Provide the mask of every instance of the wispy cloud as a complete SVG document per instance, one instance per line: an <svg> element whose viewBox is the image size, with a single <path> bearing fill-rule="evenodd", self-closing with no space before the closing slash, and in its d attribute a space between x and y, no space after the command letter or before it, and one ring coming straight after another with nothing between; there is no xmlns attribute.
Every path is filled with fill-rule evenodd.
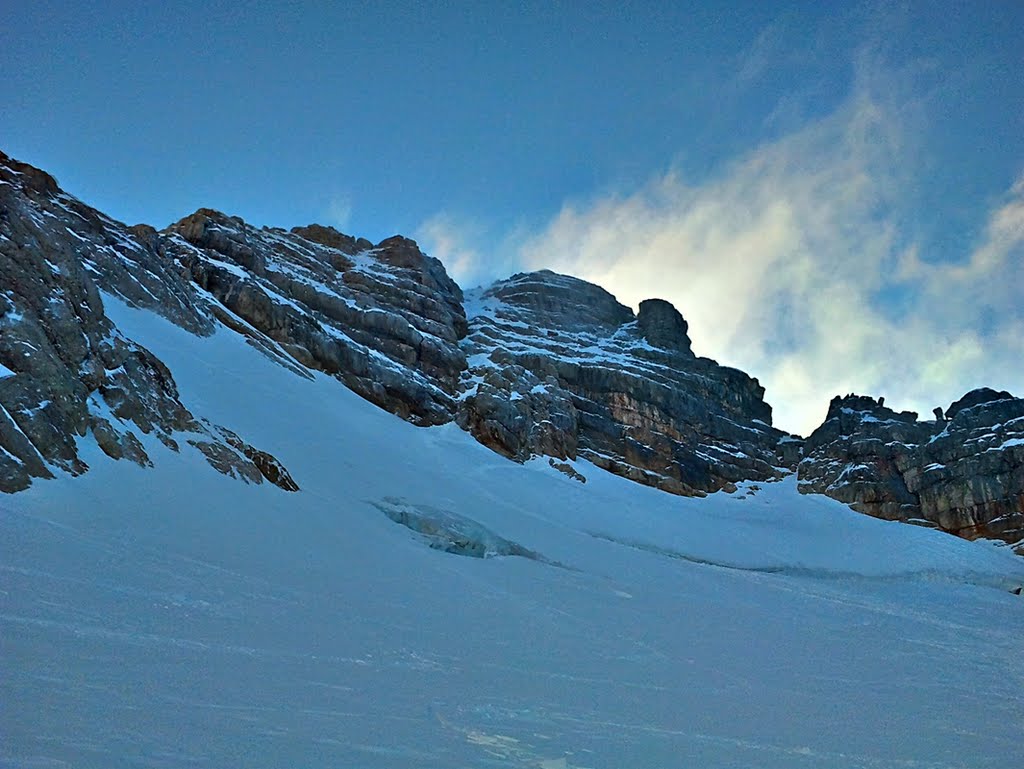
<svg viewBox="0 0 1024 769"><path fill-rule="evenodd" d="M673 172L662 175L634 194L565 206L548 227L523 246L523 261L532 268L553 267L599 283L632 305L651 295L672 300L688 318L695 349L760 377L781 426L806 433L819 423L831 396L853 391L890 395L890 403L926 412L976 385L1020 385L1022 280L1021 246L1024 241L1024 181L991 213L982 241L959 263L926 263L901 233L903 133L899 110L865 80L837 112L741 158L717 179L693 186Z"/></svg>
<svg viewBox="0 0 1024 769"><path fill-rule="evenodd" d="M477 284L485 263L480 257L472 242L481 242L482 232L481 228L465 220L457 220L449 214L437 213L419 226L415 234L416 239L434 256L441 260L449 273L459 285L467 288Z"/></svg>
<svg viewBox="0 0 1024 769"><path fill-rule="evenodd" d="M346 231L350 223L353 208L351 197L347 194L339 193L332 196L327 205L324 216L326 222L330 225L342 231Z"/></svg>
<svg viewBox="0 0 1024 769"><path fill-rule="evenodd" d="M487 285L525 268L521 251L523 243L535 235L536 230L529 230L521 222L502 228L464 215L439 212L422 223L414 233L414 237L427 252L441 260L452 277L464 289Z"/></svg>
<svg viewBox="0 0 1024 769"><path fill-rule="evenodd" d="M857 60L853 88L836 110L749 151L709 179L694 183L673 169L657 176L638 189L565 205L549 223L517 244L516 268L552 268L599 283L630 305L654 295L672 301L689 321L695 351L756 375L765 386L779 426L806 434L821 422L831 396L851 392L886 396L893 407L914 409L926 414L976 385L1021 389L1024 333L1024 177L993 206L973 248L958 259L939 261L922 254L908 226L907 197L914 179L916 105L894 74L863 53ZM456 275L493 270L488 253L468 247L476 240L449 217L425 224Z"/></svg>

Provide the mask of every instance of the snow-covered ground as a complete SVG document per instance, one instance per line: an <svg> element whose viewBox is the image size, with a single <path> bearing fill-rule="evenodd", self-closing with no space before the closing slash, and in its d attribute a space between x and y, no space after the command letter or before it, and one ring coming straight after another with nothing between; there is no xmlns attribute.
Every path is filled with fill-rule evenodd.
<svg viewBox="0 0 1024 769"><path fill-rule="evenodd" d="M323 375L310 382L269 361L228 331L200 340L154 316L107 301L120 329L169 363L188 407L281 459L303 490L294 494L223 478L187 445L177 456L152 439L145 444L155 469L113 462L82 440L91 471L80 478L38 482L27 492L0 499L0 767L437 767L512 767L618 769L649 767L1008 767L1020 765L1024 705L1024 600L1008 591L1024 581L1024 562L998 547L861 516L826 498L799 496L792 480L698 500L673 497L577 463L584 485L537 461L520 467L493 454L453 426L422 430L378 410ZM440 551L383 512L396 509L508 540L537 557L470 558Z"/></svg>

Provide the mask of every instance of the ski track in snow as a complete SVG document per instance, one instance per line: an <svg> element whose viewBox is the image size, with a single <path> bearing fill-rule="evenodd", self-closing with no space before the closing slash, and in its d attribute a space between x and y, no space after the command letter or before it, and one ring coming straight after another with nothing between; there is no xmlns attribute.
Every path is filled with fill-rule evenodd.
<svg viewBox="0 0 1024 769"><path fill-rule="evenodd" d="M494 455L453 426L419 429L374 408L325 376L300 380L225 330L202 340L105 296L108 311L125 334L151 349L172 368L187 406L281 459L303 489L295 495L218 476L187 445L175 455L150 436L140 436L156 467L147 470L109 460L85 437L81 445L90 473L43 482L0 503L0 767L532 767L536 769L618 769L624 767L841 767L937 769L1016 766L1024 717L1024 601L1007 590L1024 581L1023 563L1004 548L859 516L827 498L799 496L794 479L699 500L671 497L576 463L589 482L579 485L538 460L521 467ZM522 558L467 558L433 550L373 505L396 496L423 510L449 511L568 568Z"/></svg>

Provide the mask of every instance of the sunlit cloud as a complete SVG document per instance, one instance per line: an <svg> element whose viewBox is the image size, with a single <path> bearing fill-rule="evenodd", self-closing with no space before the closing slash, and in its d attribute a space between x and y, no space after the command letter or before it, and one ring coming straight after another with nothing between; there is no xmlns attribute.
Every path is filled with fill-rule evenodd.
<svg viewBox="0 0 1024 769"><path fill-rule="evenodd" d="M477 251L470 243L474 237L479 237L480 233L476 227L464 221L457 223L450 215L438 213L419 226L415 234L416 239L429 250L430 254L441 260L449 273L460 286L467 288L474 285L482 264Z"/></svg>
<svg viewBox="0 0 1024 769"><path fill-rule="evenodd" d="M353 208L351 198L348 194L336 194L330 199L326 208L324 216L326 223L342 231L346 231L350 224Z"/></svg>
<svg viewBox="0 0 1024 769"><path fill-rule="evenodd" d="M717 179L691 186L675 172L660 176L633 194L565 206L546 228L522 246L523 262L531 268L550 267L602 284L631 306L652 295L673 301L688 320L695 351L755 374L765 386L779 426L806 434L821 422L830 397L851 392L890 396L890 404L927 414L976 385L1020 386L1022 276L1021 245L1024 240L1024 184L1017 183L1006 201L992 211L975 250L956 263L925 263L900 235L900 133L891 109L862 90L834 114L742 158Z"/></svg>
<svg viewBox="0 0 1024 769"><path fill-rule="evenodd" d="M993 205L972 249L956 258L923 255L907 224L907 192L914 179L916 105L896 76L862 53L850 93L835 111L750 150L709 178L693 182L675 168L657 175L639 188L588 200L567 202L547 224L517 241L514 257L487 252L470 228L446 216L428 222L423 229L457 278L492 274L496 259L513 270L551 268L598 283L633 307L647 297L671 300L688 320L694 351L759 377L780 427L805 434L821 423L831 397L852 392L887 397L887 405L915 410L925 416L968 390L983 385L1021 391L1024 343L1024 176Z"/></svg>

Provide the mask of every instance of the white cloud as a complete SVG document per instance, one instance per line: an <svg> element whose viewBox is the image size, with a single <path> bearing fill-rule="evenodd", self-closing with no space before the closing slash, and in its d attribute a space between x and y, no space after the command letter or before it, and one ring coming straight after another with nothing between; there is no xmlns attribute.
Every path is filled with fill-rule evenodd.
<svg viewBox="0 0 1024 769"><path fill-rule="evenodd" d="M528 239L529 235L523 224L513 224L499 234L495 227L462 215L457 216L446 212L439 212L425 221L416 229L414 236L424 250L442 261L450 275L464 289L491 284L496 280L506 278L515 271L524 269L520 252L521 244Z"/></svg>
<svg viewBox="0 0 1024 769"><path fill-rule="evenodd" d="M711 182L694 187L670 172L631 195L566 206L547 227L523 246L523 261L531 268L551 267L600 283L630 305L653 295L673 301L688 320L695 350L760 377L780 427L807 433L820 423L831 396L851 392L889 395L891 404L924 412L982 384L1019 387L1022 346L1021 301L1024 297L1024 182L1017 183L1006 201L992 212L981 244L960 263L926 264L899 238L900 131L891 109L862 89L834 114L776 142L758 148ZM899 298L883 299L885 292L899 293Z"/></svg>
<svg viewBox="0 0 1024 769"><path fill-rule="evenodd" d="M906 185L914 183L914 129L918 105L905 97L898 78L862 54L850 97L834 112L753 150L708 180L692 184L675 170L659 175L636 191L566 205L546 226L519 242L514 269L555 269L601 284L628 305L653 296L671 300L688 320L695 351L746 371L764 383L778 426L806 434L821 422L831 396L852 392L887 396L888 406L916 409L925 416L975 386L1021 390L1024 342L1024 176L991 211L975 247L959 261L935 262L922 257L906 228ZM425 224L441 257L457 276L494 273L490 256L467 247L474 234L446 216Z"/></svg>
<svg viewBox="0 0 1024 769"><path fill-rule="evenodd" d="M420 225L415 234L415 238L429 253L442 261L450 275L460 286L467 288L477 284L477 279L483 263L475 249L468 244L472 240L479 240L482 234L481 229L465 221L456 221L450 214L438 213Z"/></svg>
<svg viewBox="0 0 1024 769"><path fill-rule="evenodd" d="M330 225L342 231L346 231L350 223L353 208L350 195L338 193L330 198L325 213L325 221Z"/></svg>

